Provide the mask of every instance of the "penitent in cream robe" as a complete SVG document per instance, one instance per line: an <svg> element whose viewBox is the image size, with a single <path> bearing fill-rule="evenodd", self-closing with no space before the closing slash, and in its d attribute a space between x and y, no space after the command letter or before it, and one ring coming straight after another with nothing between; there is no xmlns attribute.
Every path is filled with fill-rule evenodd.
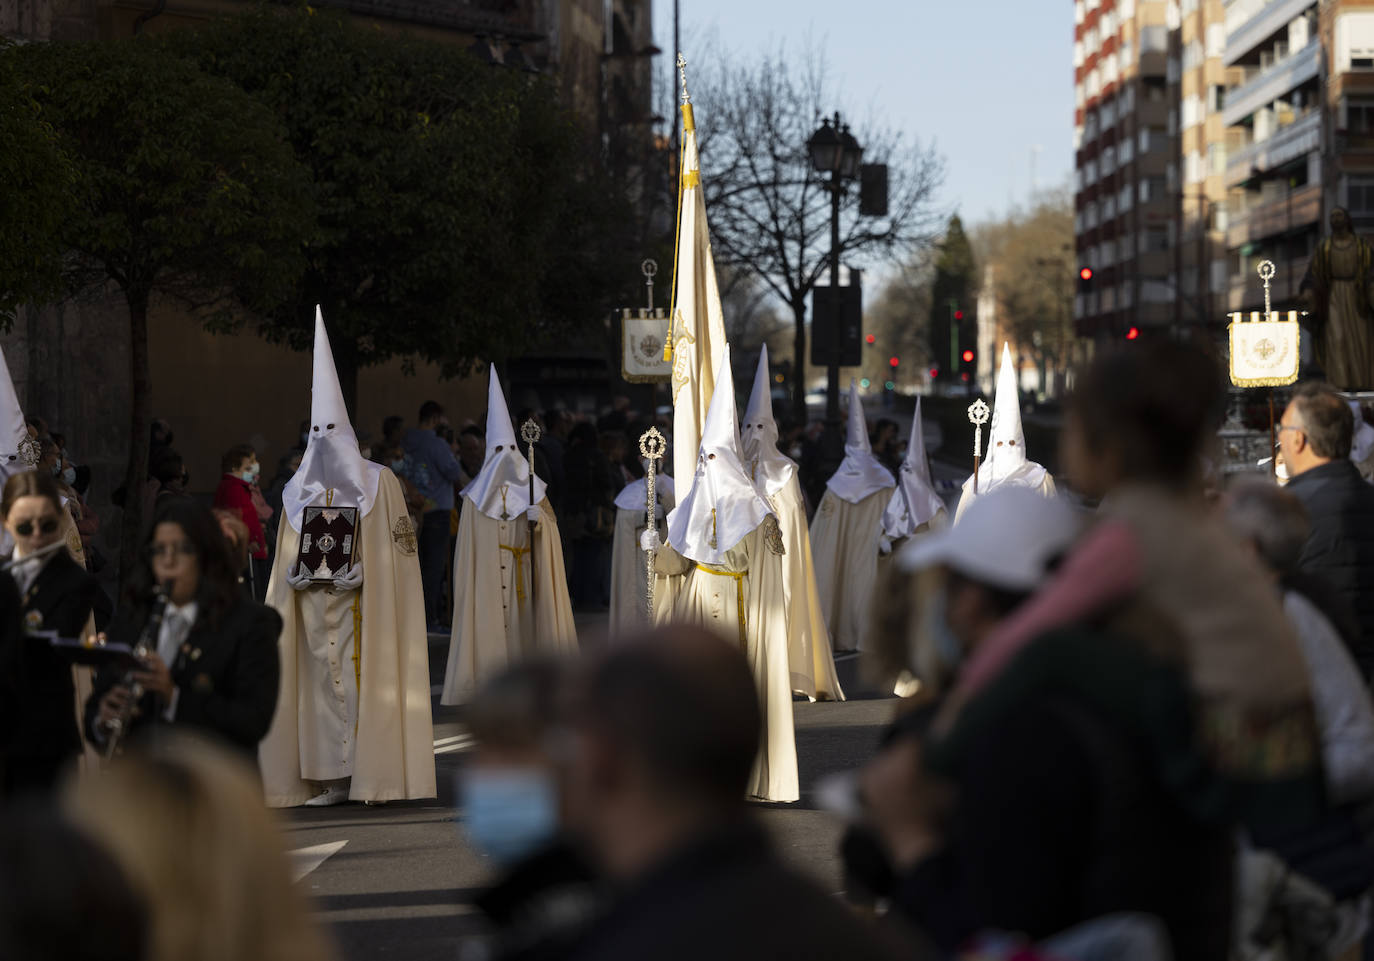
<svg viewBox="0 0 1374 961"><path fill-rule="evenodd" d="M836 672L828 627L817 587L817 579L799 481L794 473L785 486L768 498L777 518L785 550L781 560L785 570L782 587L787 614L787 637L792 690L812 699L845 700Z"/></svg>
<svg viewBox="0 0 1374 961"><path fill-rule="evenodd" d="M862 649L872 611L872 591L875 584L883 513L891 494L890 487L871 494L854 504L827 489L812 521L810 540L815 566L817 588L835 652Z"/></svg>
<svg viewBox="0 0 1374 961"><path fill-rule="evenodd" d="M486 680L514 662L539 654L575 654L579 648L568 594L561 541L555 518L546 499L538 501L542 518L534 534L534 545L531 553L528 526L524 512L504 521L485 514L465 495L454 557L454 616L442 703L452 705L467 703Z"/></svg>
<svg viewBox="0 0 1374 961"><path fill-rule="evenodd" d="M769 537L778 538L777 528L769 521L726 553L720 566L696 565L678 580L671 602L655 606L658 621L702 625L739 644L748 661L756 683L764 725L763 743L752 770L747 795L756 799L779 802L799 801L799 786L783 588L782 558L768 544Z"/></svg>
<svg viewBox="0 0 1374 961"><path fill-rule="evenodd" d="M382 469L373 508L360 519L358 551L363 570L362 587L347 591L323 583L297 591L285 579L298 554L299 533L288 522L280 525L275 563L266 600L282 616L280 689L273 723L258 752L268 806L299 806L318 792L315 782L351 778L349 799L373 802L436 797L428 652L415 534L399 482L389 470Z"/></svg>

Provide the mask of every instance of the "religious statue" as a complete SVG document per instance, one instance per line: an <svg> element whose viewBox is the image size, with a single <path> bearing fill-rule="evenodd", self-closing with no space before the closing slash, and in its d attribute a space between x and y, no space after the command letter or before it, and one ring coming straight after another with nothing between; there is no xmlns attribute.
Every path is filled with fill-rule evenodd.
<svg viewBox="0 0 1374 961"><path fill-rule="evenodd" d="M1371 307L1371 268L1374 263L1374 247L1354 233L1348 210L1337 206L1330 214L1331 235L1320 242L1309 264L1301 289L1309 299L1309 328L1314 338L1316 360L1331 384L1344 389L1374 389L1374 311Z"/></svg>

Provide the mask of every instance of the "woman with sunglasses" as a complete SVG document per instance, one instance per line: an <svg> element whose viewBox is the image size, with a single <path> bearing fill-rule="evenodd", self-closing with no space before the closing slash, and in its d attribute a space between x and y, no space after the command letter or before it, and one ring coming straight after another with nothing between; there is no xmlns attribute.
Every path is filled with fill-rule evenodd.
<svg viewBox="0 0 1374 961"><path fill-rule="evenodd" d="M64 510L56 483L49 474L30 470L7 479L0 500L5 528L14 544L10 569L21 598L25 632L54 632L65 639L83 636L96 609L104 607L98 582L63 548ZM71 666L42 638L25 636L18 651L16 672L21 701L18 724L9 740L10 747L4 764L3 786L6 797L32 790L52 790L65 764L77 757L83 747L74 706L76 697Z"/></svg>
<svg viewBox="0 0 1374 961"><path fill-rule="evenodd" d="M250 600L241 590L228 543L212 511L190 498L167 498L159 502L129 588L109 630L109 642L135 646L148 623L158 585L166 590L167 602L157 637L149 639L150 651L135 679L145 692L134 714L130 737L165 723L208 733L240 749L255 762L258 743L266 733L276 706L280 669L277 642L282 620L273 610ZM122 670L104 669L98 673L85 710L86 732L95 743L104 744L130 695Z"/></svg>

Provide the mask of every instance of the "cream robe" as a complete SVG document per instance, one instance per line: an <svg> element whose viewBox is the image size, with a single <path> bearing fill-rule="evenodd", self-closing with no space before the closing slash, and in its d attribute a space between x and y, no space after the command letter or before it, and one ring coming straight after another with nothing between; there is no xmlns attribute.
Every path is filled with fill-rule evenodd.
<svg viewBox="0 0 1374 961"><path fill-rule="evenodd" d="M561 541L555 518L545 498L538 503L542 516L536 531L533 552L529 551L528 523L523 513L506 521L490 518L464 496L454 560L454 616L442 703L450 706L468 702L486 680L512 663L535 654L569 655L578 652L576 630L568 594ZM530 608L529 586L533 575L535 587L534 612Z"/></svg>
<svg viewBox="0 0 1374 961"><path fill-rule="evenodd" d="M892 493L891 487L869 495L855 505L827 490L812 521L810 540L820 601L835 651L864 650L868 624L871 616L883 513Z"/></svg>
<svg viewBox="0 0 1374 961"><path fill-rule="evenodd" d="M783 559L765 547L762 526L729 551L717 569L731 573L715 573L697 565L679 578L672 597L660 603L656 597L656 621L702 625L741 645L754 676L764 724L763 743L752 770L746 795L754 799L779 802L799 801L799 781L794 728L785 607L783 600Z"/></svg>
<svg viewBox="0 0 1374 961"><path fill-rule="evenodd" d="M775 512L786 552L782 559L784 574L782 585L787 621L788 650L792 690L813 699L845 700L837 675L824 610L820 600L804 505L798 479L794 471L786 485L768 498Z"/></svg>
<svg viewBox="0 0 1374 961"><path fill-rule="evenodd" d="M312 782L350 777L350 800L379 801L436 797L427 641L415 537L399 482L388 469L380 472L377 500L360 522L358 550L363 564L363 585L355 591L337 591L331 586L312 586L298 592L286 581L286 572L297 561L299 534L289 523L281 523L267 601L284 619L280 638L281 676L277 711L258 752L267 802L272 807L298 806L318 792ZM360 640L356 673L352 655Z"/></svg>
<svg viewBox="0 0 1374 961"><path fill-rule="evenodd" d="M612 639L633 634L648 628L646 593L646 554L639 545L639 537L645 529L646 511L617 508L617 517L613 543L609 624L609 633ZM662 604L661 590L671 590L664 577L656 577L655 598L656 609ZM658 526L661 541L666 538L666 525L661 519ZM671 509L671 502L664 506Z"/></svg>

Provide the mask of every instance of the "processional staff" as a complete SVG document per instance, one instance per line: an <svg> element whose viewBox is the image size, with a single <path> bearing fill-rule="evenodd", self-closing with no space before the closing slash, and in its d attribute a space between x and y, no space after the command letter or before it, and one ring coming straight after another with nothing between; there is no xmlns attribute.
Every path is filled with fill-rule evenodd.
<svg viewBox="0 0 1374 961"><path fill-rule="evenodd" d="M664 456L666 449L665 439L654 426L640 436L639 447L641 454L648 462L646 476L646 530L657 532L657 507L656 480L657 462ZM654 591L656 550L648 550L646 554L646 599L648 622L651 626L654 621Z"/></svg>
<svg viewBox="0 0 1374 961"><path fill-rule="evenodd" d="M528 446L529 470L529 485L528 508L533 508L535 504L535 445L539 440L542 433L541 429L534 419L530 418L521 426L521 436ZM534 614L537 629L536 585L534 561L534 547L535 521L529 517L527 508L529 563L530 592L529 590L531 610Z"/></svg>
<svg viewBox="0 0 1374 961"><path fill-rule="evenodd" d="M973 448L974 463L973 480L973 494L978 494L978 476L981 457L981 426L989 421L990 409L984 400L980 398L968 408L968 418L975 427L975 434Z"/></svg>

